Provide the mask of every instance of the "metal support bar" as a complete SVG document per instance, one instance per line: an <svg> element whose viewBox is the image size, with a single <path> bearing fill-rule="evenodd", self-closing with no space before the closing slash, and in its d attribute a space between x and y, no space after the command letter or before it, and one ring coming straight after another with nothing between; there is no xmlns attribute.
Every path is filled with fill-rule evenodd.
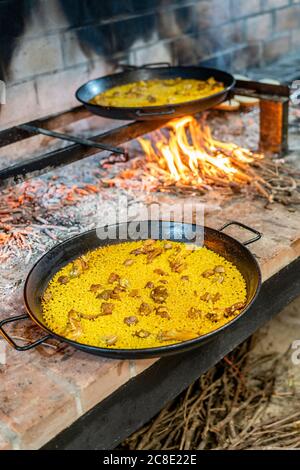
<svg viewBox="0 0 300 470"><path fill-rule="evenodd" d="M74 108L69 111L50 116L37 120L25 123L26 125L34 127L40 127L44 129L51 130L57 129L68 125L77 121L91 117L90 113L84 106L79 106ZM34 136L38 133L34 132L29 132L21 129L19 125L5 130L0 131L0 148L17 142Z"/></svg>
<svg viewBox="0 0 300 470"><path fill-rule="evenodd" d="M0 171L0 189L20 183L30 178L39 176L55 169L101 152L98 148L92 147L84 147L78 143L62 149L56 150L29 160L24 161L11 166ZM107 144L118 145L129 141L154 130L161 127L162 123L160 119L156 121L138 121L106 132L93 137L94 141L101 144Z"/></svg>
<svg viewBox="0 0 300 470"><path fill-rule="evenodd" d="M250 93L256 92L258 97L263 95L267 95L269 99L270 96L279 97L290 97L290 88L286 85L278 85L265 83L256 81L244 80L237 80L233 91L237 94L242 94L252 92Z"/></svg>
<svg viewBox="0 0 300 470"><path fill-rule="evenodd" d="M91 139L87 139L54 131L52 131L39 127L32 126L24 124L25 125L17 126L21 129L29 133L41 134L46 136L71 142L80 144L84 146L97 148L101 150L105 150L113 153L120 154L126 154L125 150L119 147L115 147L108 145L95 142Z"/></svg>

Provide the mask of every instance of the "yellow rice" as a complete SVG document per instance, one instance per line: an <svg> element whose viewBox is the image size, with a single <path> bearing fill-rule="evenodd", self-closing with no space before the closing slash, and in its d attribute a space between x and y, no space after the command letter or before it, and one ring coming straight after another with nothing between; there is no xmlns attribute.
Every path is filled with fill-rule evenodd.
<svg viewBox="0 0 300 470"><path fill-rule="evenodd" d="M209 313L216 311L224 311L233 305L239 303L246 304L246 283L238 268L214 252L204 247L198 248L193 251L187 249L185 244L176 242L156 241L154 247L163 247L168 243L172 248L165 251L148 264L146 255L132 255L132 250L142 247L144 241L128 242L99 248L86 254L85 258L88 268L77 277L71 279L64 285L57 280L70 274L72 263L68 264L57 273L50 282L42 299L43 314L46 323L50 330L70 339L75 339L68 330L68 314L72 309L87 316L98 316L92 320L84 318L80 319L82 334L75 340L83 344L101 347L132 349L162 346L178 342L178 338L161 342L161 333L171 331L176 332L187 331L190 337L197 337L219 328L240 313L241 309L237 310L227 318L223 315L216 322L210 319ZM123 279L129 281L128 289L120 294L121 300L108 300L115 305L112 314L98 317L104 299L98 299L95 293L90 291L91 285L100 284L106 289L112 289L113 285L107 282L111 273L116 273ZM141 316L138 310L143 301L155 309L158 305L150 296L151 289L145 287L150 280L156 285L162 285L168 290L168 296L163 306L169 311L170 319L162 318L153 311L149 316ZM185 260L186 266L182 272L173 272L170 266L170 258L178 247L182 250L180 254ZM218 274L208 277L202 277L204 272L215 269L220 264L225 270L223 275ZM207 292L212 296L220 292L220 299L214 302L200 299ZM189 318L188 313L192 307L201 310L201 318ZM124 317L135 316L139 323L129 326L124 323ZM142 338L135 336L141 329L150 333L148 337ZM134 289L139 289L140 298L127 295ZM107 337L116 337L114 344L107 345ZM166 272L168 276L163 276L154 272L158 268ZM129 266L124 265L124 261L132 258L133 264ZM221 276L224 280L221 284L217 281ZM162 279L167 280L165 284L159 283ZM189 276L187 280L182 276Z"/></svg>
<svg viewBox="0 0 300 470"><path fill-rule="evenodd" d="M224 89L224 85L216 81L212 76L206 80L190 79L183 79L179 78L162 80L158 79L135 82L130 83L113 87L95 96L90 102L97 105L119 107L117 106L126 107L154 106L170 104L176 104L188 101L195 100L217 93Z"/></svg>

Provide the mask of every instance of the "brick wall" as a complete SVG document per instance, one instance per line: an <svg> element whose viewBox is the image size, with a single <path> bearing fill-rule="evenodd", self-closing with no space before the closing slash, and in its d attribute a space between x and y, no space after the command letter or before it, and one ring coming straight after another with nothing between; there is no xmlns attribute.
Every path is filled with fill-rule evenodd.
<svg viewBox="0 0 300 470"><path fill-rule="evenodd" d="M252 67L264 65L293 49L300 48L300 1L293 0L95 0L0 0L0 78L7 83L7 104L1 107L0 118L0 128L75 106L74 92L79 85L89 79L117 70L119 63L141 64L147 62L169 61L175 64L200 64L209 65L241 73Z"/></svg>

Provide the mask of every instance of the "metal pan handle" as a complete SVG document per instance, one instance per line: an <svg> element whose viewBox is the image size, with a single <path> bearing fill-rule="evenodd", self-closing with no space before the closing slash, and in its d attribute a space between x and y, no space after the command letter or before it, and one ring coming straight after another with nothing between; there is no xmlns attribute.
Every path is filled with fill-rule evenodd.
<svg viewBox="0 0 300 470"><path fill-rule="evenodd" d="M39 345L44 342L50 338L51 338L51 335L47 335L41 338L36 341L23 346L18 345L8 334L4 329L3 326L6 324L22 320L28 319L30 317L26 314L22 314L24 315L20 315L12 317L7 318L1 321L0 322L0 333L5 340L15 349L18 351L26 351L31 349Z"/></svg>
<svg viewBox="0 0 300 470"><path fill-rule="evenodd" d="M235 221L231 221L227 223L220 228L219 231L222 231L229 226L234 225L245 229L255 234L255 237L241 243L245 246L255 242L261 239L262 235L259 231L240 222Z"/></svg>
<svg viewBox="0 0 300 470"><path fill-rule="evenodd" d="M159 116L170 115L174 113L176 111L172 108L164 111L151 111L137 110L135 114L139 117L152 116Z"/></svg>

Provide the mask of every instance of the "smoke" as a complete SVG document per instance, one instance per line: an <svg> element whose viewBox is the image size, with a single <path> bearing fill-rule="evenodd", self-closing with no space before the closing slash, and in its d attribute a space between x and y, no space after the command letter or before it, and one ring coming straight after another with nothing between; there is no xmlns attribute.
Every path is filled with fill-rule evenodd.
<svg viewBox="0 0 300 470"><path fill-rule="evenodd" d="M8 66L12 57L15 46L18 38L23 34L27 18L31 10L36 6L37 0L11 0L8 2L1 2L0 9L0 80L7 80L7 74Z"/></svg>
<svg viewBox="0 0 300 470"><path fill-rule="evenodd" d="M146 47L155 37L159 40L165 40L164 47L170 50L172 62L184 65L189 64L198 64L209 65L226 70L230 64L230 56L217 52L223 48L223 44L214 44L219 35L199 35L199 30L208 20L213 23L215 14L211 14L212 7L198 17L192 8L168 8L174 4L174 0L52 0L10 0L6 2L0 2L0 80L8 81L9 66L19 38L21 38L34 12L37 16L37 20L45 24L47 29L47 13L56 1L62 13L66 17L71 30L76 34L79 46L88 59L92 60L97 55L104 56L107 61L114 62L113 56L127 61L126 55L135 44L139 43ZM201 58L208 57L214 54L213 58L200 63ZM156 62L155 57L148 57L146 62ZM155 15L152 10L156 5L157 10ZM39 72L33 69L32 74Z"/></svg>
<svg viewBox="0 0 300 470"><path fill-rule="evenodd" d="M127 20L111 22L110 24L109 19L114 18L122 19L122 16L137 13L153 6L153 0L126 0L122 1L116 0L57 0L70 25L74 30L78 38L80 46L88 58L94 53L105 56L109 60L114 53L128 51L132 45L137 39L141 39L145 42L150 39L155 29L155 19L153 14ZM0 9L0 80L7 80L9 67L17 42L24 32L28 20L34 9L38 10L42 0L11 0L7 2L1 2ZM50 9L52 0L43 5Z"/></svg>

